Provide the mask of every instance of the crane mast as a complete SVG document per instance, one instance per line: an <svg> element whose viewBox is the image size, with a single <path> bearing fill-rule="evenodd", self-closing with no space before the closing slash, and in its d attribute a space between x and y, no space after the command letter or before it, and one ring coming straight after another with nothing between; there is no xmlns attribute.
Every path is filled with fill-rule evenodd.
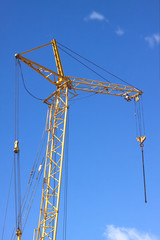
<svg viewBox="0 0 160 240"><path fill-rule="evenodd" d="M48 122L48 126L46 130L48 131L48 136L45 165L43 185L40 212L38 229L37 230L37 235L36 239L38 240L47 238L56 240L57 227L58 219L59 208L60 196L61 184L62 174L63 160L64 150L65 136L67 116L68 102L68 89L67 85L57 86L57 90L52 99L52 104L48 108L48 117L47 115ZM56 63L59 76L64 77L64 74L56 42L54 39L52 42ZM62 81L60 77L58 81Z"/></svg>
<svg viewBox="0 0 160 240"><path fill-rule="evenodd" d="M38 228L34 232L34 239L37 240L51 239L56 240L59 208L62 173L64 150L65 136L67 117L68 103L70 99L78 95L78 91L83 91L97 93L119 96L124 97L128 101L134 99L138 100L140 96L143 92L133 87L124 85L114 84L107 82L103 82L92 80L85 79L74 77L69 77L64 75L63 69L57 45L56 40L52 40L51 43L44 45L21 54L16 54L15 57L22 61L37 72L54 85L56 86L56 90L47 98L43 102L48 103L48 108L46 130L48 134L45 162L44 175L42 193L40 211ZM51 44L53 48L58 74L51 70L22 56L26 53L36 50L44 46L50 45Z"/></svg>

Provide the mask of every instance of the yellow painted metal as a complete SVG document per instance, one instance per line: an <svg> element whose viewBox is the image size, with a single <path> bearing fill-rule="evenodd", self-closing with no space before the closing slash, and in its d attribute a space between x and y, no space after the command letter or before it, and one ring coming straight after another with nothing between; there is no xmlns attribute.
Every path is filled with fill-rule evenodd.
<svg viewBox="0 0 160 240"><path fill-rule="evenodd" d="M21 240L22 232L20 229L17 229L16 236L17 234L17 240Z"/></svg>
<svg viewBox="0 0 160 240"><path fill-rule="evenodd" d="M33 69L42 76L54 85L58 87L64 87L67 83L68 89L77 94L78 96L78 92L81 91L97 93L112 95L124 97L125 92L126 93L128 94L130 98L134 98L137 97L143 93L143 92L133 87L119 84L115 84L106 82L99 81L80 78L74 77L70 77L61 75L62 71L58 70L59 74L58 74L51 70L41 65L21 56L21 55L17 54L16 57ZM53 80L51 78L52 76Z"/></svg>
<svg viewBox="0 0 160 240"><path fill-rule="evenodd" d="M143 92L133 87L105 82L85 79L73 77L64 76L63 68L61 62L57 45L56 40L52 40L51 43L53 48L58 74L51 70L22 56L22 55L31 51L36 50L40 48L49 44L44 45L21 54L16 54L15 57L22 61L37 72L51 83L56 86L56 90L48 97L42 102L48 103L48 111L46 129L48 133L48 139L47 143L45 164L43 185L41 201L39 221L38 228L34 232L34 239L39 240L52 239L56 240L60 195L63 161L65 138L66 125L67 117L68 101L72 98L78 95L79 91L83 91L97 93L119 96L124 97L124 94L127 94L131 98L139 97Z"/></svg>
<svg viewBox="0 0 160 240"><path fill-rule="evenodd" d="M24 52L19 55L24 55L25 54L39 49L43 47L47 46L51 44L51 42L46 44L45 44L30 50Z"/></svg>
<svg viewBox="0 0 160 240"><path fill-rule="evenodd" d="M64 152L65 134L67 117L68 101L68 87L61 89L60 87L57 91L57 94L52 98L53 103L49 106L48 121L48 125L47 129L48 133L48 137L46 157L45 163L44 178L42 194L40 212L39 223L37 231L37 240L42 239L56 239L57 226L58 220L59 205L62 173L63 159Z"/></svg>
<svg viewBox="0 0 160 240"><path fill-rule="evenodd" d="M19 59L34 70L48 80L48 81L57 86L55 77L60 75L58 75L58 74L51 70L37 63L35 63L35 62L23 57L19 54L16 54L15 57ZM49 77L53 76L53 80Z"/></svg>
<svg viewBox="0 0 160 240"><path fill-rule="evenodd" d="M57 44L55 39L52 40L52 45L54 53L55 59L56 64L58 73L60 76L64 77L64 74L62 65L58 49Z"/></svg>
<svg viewBox="0 0 160 240"><path fill-rule="evenodd" d="M47 145L45 165L43 186L42 193L40 213L38 229L36 231L37 236L36 238L37 240L44 239L52 239L56 240L57 227L58 223L58 217L60 198L60 194L62 174L63 161L64 151L65 135L66 127L67 116L68 102L68 89L67 84L62 87L58 84L56 93L52 97L52 103L49 107L48 115L47 120L48 118L48 125L46 130L48 131L48 140ZM55 41L52 43L54 51L58 73L62 78L64 75L62 65L60 59L56 43Z"/></svg>
<svg viewBox="0 0 160 240"><path fill-rule="evenodd" d="M136 102L140 101L139 100L139 96L140 95L136 96L135 100L136 98Z"/></svg>
<svg viewBox="0 0 160 240"><path fill-rule="evenodd" d="M142 143L146 140L146 136L140 136L142 137L138 137L136 138L139 143L140 141L140 144L144 144Z"/></svg>
<svg viewBox="0 0 160 240"><path fill-rule="evenodd" d="M106 94L110 95L121 96L123 97L125 93L127 93L131 99L142 94L143 92L133 87L124 85L117 84L105 82L93 80L83 79L84 78L69 77L65 77L67 78L71 81L72 85L72 88L77 91L84 91L98 93Z"/></svg>
<svg viewBox="0 0 160 240"><path fill-rule="evenodd" d="M14 144L14 153L19 153L19 141L17 139Z"/></svg>

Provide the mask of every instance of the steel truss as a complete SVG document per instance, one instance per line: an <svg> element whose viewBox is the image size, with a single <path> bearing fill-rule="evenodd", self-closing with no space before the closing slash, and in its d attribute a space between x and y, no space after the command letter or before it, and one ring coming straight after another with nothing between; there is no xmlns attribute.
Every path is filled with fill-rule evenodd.
<svg viewBox="0 0 160 240"><path fill-rule="evenodd" d="M63 70L56 42L56 40L53 40L49 43L39 47L20 54L17 54L14 56L23 62L33 69L50 82L58 89L43 101L43 102L48 104L48 110L47 121L48 121L46 129L48 132L48 140L47 144L45 164L43 185L41 203L39 220L39 224L37 229L35 229L34 235L34 239L39 240L50 239L56 240L60 195L63 161L66 125L67 117L68 101L78 95L78 91L83 91L95 93L99 93L118 96L124 97L128 102L132 99L136 98L138 102L139 97L143 92L133 87L105 82L72 77L64 76ZM51 70L22 56L23 55L30 52L51 44L52 45L55 57L58 74Z"/></svg>
<svg viewBox="0 0 160 240"><path fill-rule="evenodd" d="M57 90L53 98L52 103L48 108L48 115L47 117L48 121L48 125L46 130L48 131L48 140L47 144L45 165L43 185L41 203L39 222L38 230L36 230L37 234L36 240L47 239L56 239L57 225L58 219L59 205L61 184L64 149L65 136L67 116L68 102L68 87L61 89Z"/></svg>

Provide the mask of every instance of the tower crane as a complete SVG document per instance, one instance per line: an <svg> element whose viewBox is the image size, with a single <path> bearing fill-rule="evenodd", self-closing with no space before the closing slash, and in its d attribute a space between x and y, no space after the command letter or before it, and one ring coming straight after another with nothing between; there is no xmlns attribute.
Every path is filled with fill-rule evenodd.
<svg viewBox="0 0 160 240"><path fill-rule="evenodd" d="M47 123L46 130L48 133L45 162L43 184L38 228L34 232L34 240L40 240L51 239L56 240L58 219L59 212L60 196L62 176L63 159L64 153L65 137L67 116L68 104L71 99L77 96L80 91L111 95L122 97L129 101L134 99L138 102L140 94L144 93L134 87L107 82L92 80L77 77L65 76L62 65L56 40L54 39L49 43L14 56L19 60L23 62L55 86L55 91L42 102L48 104ZM58 74L52 70L24 57L25 54L49 45L52 45L54 53ZM17 230L17 239L20 240L22 233L20 229ZM137 140L141 143L145 139L141 137Z"/></svg>

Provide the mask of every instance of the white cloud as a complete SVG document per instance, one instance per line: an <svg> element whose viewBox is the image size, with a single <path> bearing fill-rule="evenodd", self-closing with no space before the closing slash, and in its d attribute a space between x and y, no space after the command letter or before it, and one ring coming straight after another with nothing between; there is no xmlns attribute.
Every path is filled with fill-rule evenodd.
<svg viewBox="0 0 160 240"><path fill-rule="evenodd" d="M159 240L156 237L148 233L142 233L137 231L136 229L132 228L116 227L113 225L107 225L104 235L106 238L106 240Z"/></svg>
<svg viewBox="0 0 160 240"><path fill-rule="evenodd" d="M160 44L160 34L156 33L150 36L145 37L145 39L148 43L151 48L153 48L155 45Z"/></svg>
<svg viewBox="0 0 160 240"><path fill-rule="evenodd" d="M101 14L95 11L91 11L93 12L87 17L83 19L86 20L92 20L105 21L108 23L109 22L108 19L105 18L104 15Z"/></svg>
<svg viewBox="0 0 160 240"><path fill-rule="evenodd" d="M121 28L119 26L115 32L116 34L120 36L124 35L124 30Z"/></svg>
<svg viewBox="0 0 160 240"><path fill-rule="evenodd" d="M117 29L115 27L105 16L95 11L92 11L90 15L84 18L85 21L91 21L95 20L103 22L101 21L103 21L107 23L113 30L114 28L114 32L119 36L125 35L124 34L124 30L118 26Z"/></svg>

